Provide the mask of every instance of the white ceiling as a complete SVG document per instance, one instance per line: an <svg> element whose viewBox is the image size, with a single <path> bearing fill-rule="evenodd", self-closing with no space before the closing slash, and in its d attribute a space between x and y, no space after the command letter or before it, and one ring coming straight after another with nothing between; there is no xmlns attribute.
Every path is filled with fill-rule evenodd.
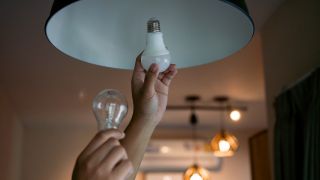
<svg viewBox="0 0 320 180"><path fill-rule="evenodd" d="M77 61L60 53L46 41L43 27L50 10L51 2L31 0L25 1L12 0L1 2L1 49L0 76L1 87L5 89L11 100L18 117L26 125L55 125L64 126L83 125L94 126L95 122L91 110L91 100L99 91L105 88L115 88L125 93L131 105L130 90L131 71L108 69ZM219 95L227 95L231 97L233 102L239 105L247 106L248 110L241 121L237 123L228 122L227 126L232 129L249 129L256 128L261 129L267 127L264 100L264 85L261 42L258 31L250 44L239 52L222 61L189 69L180 69L178 75L172 84L169 100L169 104L184 104L184 95L197 94L203 97L201 104L212 105L212 97ZM266 20L284 0L248 0L248 6L255 22L257 29L261 29ZM189 111L168 111L159 127L168 127L183 128L188 127ZM201 128L218 128L217 112L198 112ZM132 57L133 62L136 57Z"/></svg>

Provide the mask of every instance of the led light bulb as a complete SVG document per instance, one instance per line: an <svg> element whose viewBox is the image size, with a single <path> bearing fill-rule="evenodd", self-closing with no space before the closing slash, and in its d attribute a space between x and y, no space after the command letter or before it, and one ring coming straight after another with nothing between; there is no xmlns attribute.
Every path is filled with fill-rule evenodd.
<svg viewBox="0 0 320 180"><path fill-rule="evenodd" d="M141 61L142 65L145 70L148 70L150 66L154 63L159 65L159 69L161 73L164 71L169 67L171 59L170 53L166 47L164 43L162 31L161 33L160 28L160 21L154 18L151 18L148 22L147 24L148 28L148 32L147 36L146 47L141 57Z"/></svg>
<svg viewBox="0 0 320 180"><path fill-rule="evenodd" d="M225 140L220 140L219 143L219 148L221 152L228 152L230 149L230 144Z"/></svg>
<svg viewBox="0 0 320 180"><path fill-rule="evenodd" d="M126 99L124 95L118 91L113 89L106 89L102 91L94 98L93 103L93 111L95 115L98 125L98 130L113 129L111 128L118 129L120 125L127 113L128 109L128 107Z"/></svg>
<svg viewBox="0 0 320 180"><path fill-rule="evenodd" d="M230 118L234 121L239 121L241 117L241 113L237 110L233 110L230 114Z"/></svg>

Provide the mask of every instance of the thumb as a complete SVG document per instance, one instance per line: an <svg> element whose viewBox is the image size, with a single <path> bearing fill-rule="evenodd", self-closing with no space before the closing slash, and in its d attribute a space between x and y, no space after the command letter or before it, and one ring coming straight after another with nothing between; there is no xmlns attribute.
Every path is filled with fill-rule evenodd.
<svg viewBox="0 0 320 180"><path fill-rule="evenodd" d="M158 73L159 75L159 66L156 64L152 64L149 69L146 75L144 83L144 87L143 88L145 97L150 98L154 95L155 89L155 85L157 81Z"/></svg>

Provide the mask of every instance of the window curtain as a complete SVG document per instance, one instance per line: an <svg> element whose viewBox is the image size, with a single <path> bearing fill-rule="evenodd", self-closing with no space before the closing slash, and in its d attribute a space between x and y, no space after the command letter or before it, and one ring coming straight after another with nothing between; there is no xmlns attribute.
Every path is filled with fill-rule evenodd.
<svg viewBox="0 0 320 180"><path fill-rule="evenodd" d="M295 85L278 96L275 101L276 119L274 135L275 180L320 180L320 67L305 78Z"/></svg>

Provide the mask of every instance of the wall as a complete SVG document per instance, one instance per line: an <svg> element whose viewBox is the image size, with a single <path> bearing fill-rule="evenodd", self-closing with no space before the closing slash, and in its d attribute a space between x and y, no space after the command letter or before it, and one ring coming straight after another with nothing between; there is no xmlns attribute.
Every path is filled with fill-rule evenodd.
<svg viewBox="0 0 320 180"><path fill-rule="evenodd" d="M22 125L18 120L14 111L14 109L7 94L4 90L1 83L0 90L0 147L0 180L16 180L20 179L20 165L22 134Z"/></svg>
<svg viewBox="0 0 320 180"><path fill-rule="evenodd" d="M78 155L85 146L94 135L96 129L92 129L84 127L73 127L69 126L57 127L48 124L38 125L37 124L32 126L28 125L25 128L23 150L22 172L23 180L69 180L71 179L71 175L75 161Z"/></svg>
<svg viewBox="0 0 320 180"><path fill-rule="evenodd" d="M316 0L307 0L303 1L299 0L288 0L282 4L282 5L267 22L263 28L261 33L264 58L265 77L266 93L268 113L268 123L270 135L270 147L272 152L273 139L272 134L275 120L273 106L274 98L280 93L282 89L289 86L309 71L320 65L320 48L319 44L320 40L320 13L319 9L320 5L320 1Z"/></svg>

